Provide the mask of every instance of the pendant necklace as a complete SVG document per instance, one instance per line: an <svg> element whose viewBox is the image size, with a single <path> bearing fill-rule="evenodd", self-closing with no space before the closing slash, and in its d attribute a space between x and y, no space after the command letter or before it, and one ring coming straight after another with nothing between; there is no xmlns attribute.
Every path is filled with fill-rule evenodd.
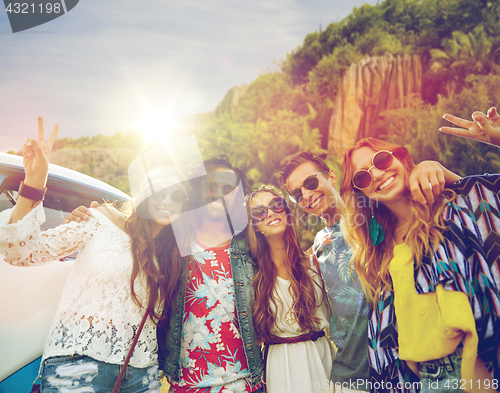
<svg viewBox="0 0 500 393"><path fill-rule="evenodd" d="M281 289L279 284L278 282L276 283L278 291L280 292L281 296L285 303L288 310L285 314L284 319L285 322L291 325L297 322L297 318L295 310L289 305L285 295Z"/></svg>

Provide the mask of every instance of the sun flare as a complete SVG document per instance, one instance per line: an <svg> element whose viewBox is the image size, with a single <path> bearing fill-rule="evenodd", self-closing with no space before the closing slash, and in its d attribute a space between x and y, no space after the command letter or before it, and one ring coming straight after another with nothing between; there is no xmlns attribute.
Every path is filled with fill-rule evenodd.
<svg viewBox="0 0 500 393"><path fill-rule="evenodd" d="M162 142L166 142L178 126L169 112L164 110L158 110L146 109L139 125L140 129L146 136L146 143L155 141Z"/></svg>

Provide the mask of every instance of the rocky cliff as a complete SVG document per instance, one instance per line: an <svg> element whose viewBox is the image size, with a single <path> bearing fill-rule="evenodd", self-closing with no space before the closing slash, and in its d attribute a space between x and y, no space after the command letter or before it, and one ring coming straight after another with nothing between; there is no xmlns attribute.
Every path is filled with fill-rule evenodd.
<svg viewBox="0 0 500 393"><path fill-rule="evenodd" d="M359 139L370 136L370 126L383 110L405 107L417 96L421 97L422 77L422 65L419 55L394 56L387 53L380 57L367 57L357 64L352 64L343 77L335 103L329 127L329 134L328 149L337 156L341 156L345 150L355 144Z"/></svg>
<svg viewBox="0 0 500 393"><path fill-rule="evenodd" d="M240 99L244 96L250 86L249 84L241 84L243 85L238 85L231 88L226 94L221 102L217 107L214 114L218 117L226 113L234 113L238 104Z"/></svg>

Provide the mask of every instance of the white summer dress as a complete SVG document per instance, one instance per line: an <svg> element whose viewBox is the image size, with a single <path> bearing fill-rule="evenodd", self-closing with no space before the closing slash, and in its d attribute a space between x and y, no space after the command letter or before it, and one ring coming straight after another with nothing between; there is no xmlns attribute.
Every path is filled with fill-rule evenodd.
<svg viewBox="0 0 500 393"><path fill-rule="evenodd" d="M322 391L329 392L329 379L334 356L331 351L331 347L326 337L322 337L315 341L308 341L290 344L277 344L269 346L266 369L267 393L304 393ZM272 313L277 316L275 324L271 330L272 334L279 337L295 337L303 334L297 321L291 322L286 315L292 304L292 298L289 291L290 281L277 276L273 295L277 300L278 309L270 302ZM316 272L309 270L310 274L318 285L314 286L317 301L322 301L314 315L321 320L315 331L321 330L329 325L327 305L323 300L320 278Z"/></svg>

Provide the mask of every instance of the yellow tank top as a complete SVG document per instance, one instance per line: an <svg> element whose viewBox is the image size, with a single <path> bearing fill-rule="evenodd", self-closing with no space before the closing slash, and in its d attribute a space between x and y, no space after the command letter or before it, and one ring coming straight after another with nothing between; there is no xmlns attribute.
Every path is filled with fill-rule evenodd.
<svg viewBox="0 0 500 393"><path fill-rule="evenodd" d="M415 288L413 262L413 255L409 246L403 244L394 246L394 256L390 264L389 270L392 280L395 298L395 310L398 328L399 346L399 357L407 361L420 362L438 359L453 353L465 335L461 370L462 378L467 380L474 379L474 367L477 355L478 338L475 325L475 321L467 295L462 292L445 290L441 285L437 286L436 291L425 294L417 294Z"/></svg>

